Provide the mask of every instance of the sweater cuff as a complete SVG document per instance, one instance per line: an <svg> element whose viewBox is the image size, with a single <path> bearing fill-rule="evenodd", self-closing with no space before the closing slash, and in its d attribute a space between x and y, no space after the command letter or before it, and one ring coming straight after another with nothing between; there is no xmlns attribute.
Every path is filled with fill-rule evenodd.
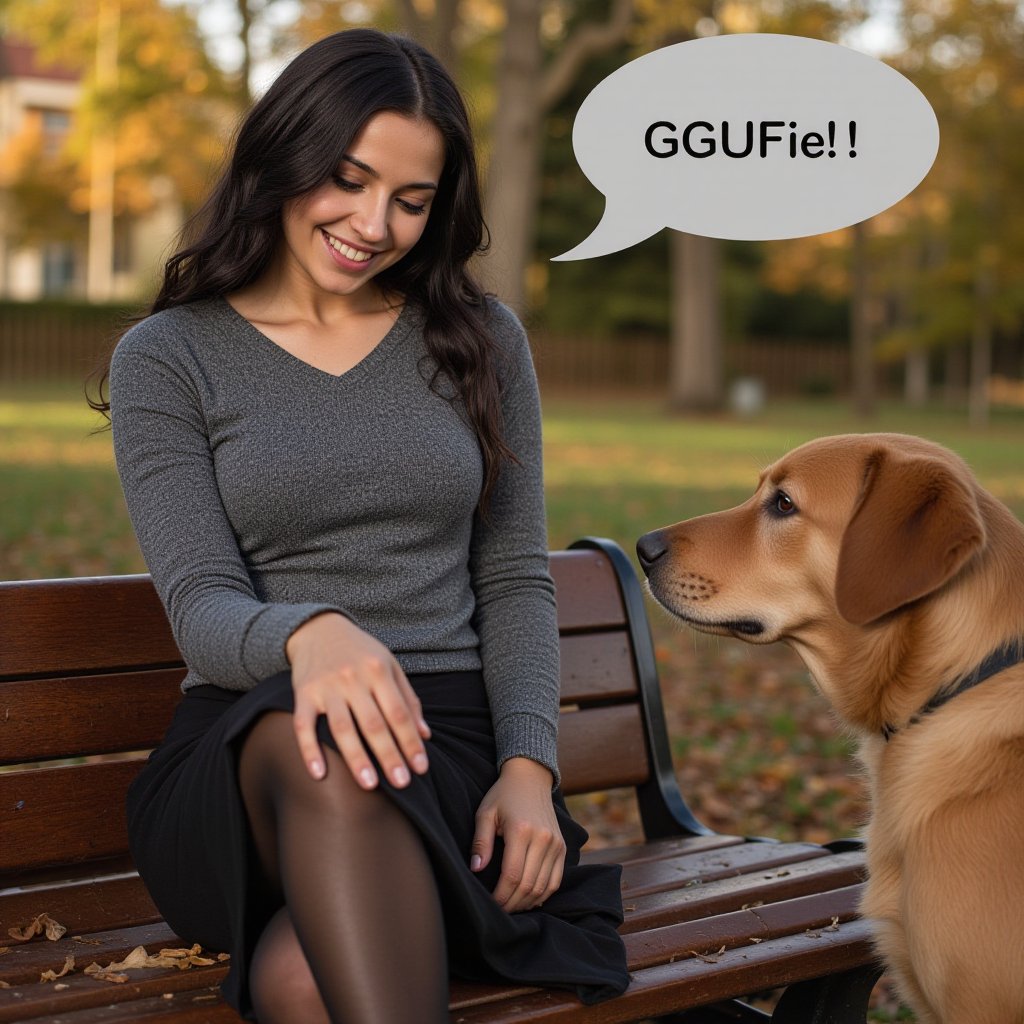
<svg viewBox="0 0 1024 1024"><path fill-rule="evenodd" d="M273 603L267 605L251 622L242 642L242 665L255 682L289 669L290 665L286 653L286 642L293 632L306 621L323 612L333 611L348 617L345 611L329 604L309 603L293 604Z"/></svg>
<svg viewBox="0 0 1024 1024"><path fill-rule="evenodd" d="M498 770L508 760L515 757L524 757L539 763L551 771L553 778L553 790L559 786L560 780L557 758L557 729L550 722L538 715L524 713L507 716L495 724L495 734L498 756Z"/></svg>

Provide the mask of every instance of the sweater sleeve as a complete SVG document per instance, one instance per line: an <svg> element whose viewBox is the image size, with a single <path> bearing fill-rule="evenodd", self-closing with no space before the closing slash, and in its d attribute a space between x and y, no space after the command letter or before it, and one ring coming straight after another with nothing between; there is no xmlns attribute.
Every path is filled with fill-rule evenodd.
<svg viewBox="0 0 1024 1024"><path fill-rule="evenodd" d="M144 320L121 338L110 363L109 390L114 454L126 505L139 546L169 620L175 640L189 669L208 682L233 690L248 690L261 680L289 667L284 644L298 626L321 611L345 611L324 603L267 603L259 601L220 496L198 387L171 354L175 347L167 342L167 323L157 327Z"/></svg>
<svg viewBox="0 0 1024 1024"><path fill-rule="evenodd" d="M482 665L495 731L499 767L509 758L523 756L549 767L558 785L557 734L559 707L559 643L553 580L550 576L543 485L541 419L538 389L526 334L516 317L506 306L492 301L491 329L507 358L499 370L504 382L502 399L505 441L520 462L503 461L486 520L477 513L470 553L470 568L476 600L474 624L479 637Z"/></svg>

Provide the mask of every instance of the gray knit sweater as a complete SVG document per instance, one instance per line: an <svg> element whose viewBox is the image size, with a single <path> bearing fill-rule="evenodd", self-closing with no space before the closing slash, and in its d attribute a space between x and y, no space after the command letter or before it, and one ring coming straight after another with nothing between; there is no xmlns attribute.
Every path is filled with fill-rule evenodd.
<svg viewBox="0 0 1024 1024"><path fill-rule="evenodd" d="M408 302L387 335L361 362L339 377L316 368L271 341L220 297L162 311L133 326L121 339L112 358L109 383L114 452L128 510L141 549L188 669L182 689L207 684L242 691L287 668L285 641L299 625L323 610L338 610L389 647L407 673L482 669L496 734L499 765L512 756L530 757L557 773L558 644L553 583L549 574L543 499L539 400L526 335L512 311L491 299L490 328L507 359L503 361L505 437L521 464L503 463L486 523L475 512L483 477L479 442L454 405L427 387L433 365L424 348L422 310Z"/></svg>

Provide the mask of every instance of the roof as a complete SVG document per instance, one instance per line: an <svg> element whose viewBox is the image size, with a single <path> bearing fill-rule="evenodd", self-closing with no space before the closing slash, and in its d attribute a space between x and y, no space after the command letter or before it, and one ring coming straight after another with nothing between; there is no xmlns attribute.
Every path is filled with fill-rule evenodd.
<svg viewBox="0 0 1024 1024"><path fill-rule="evenodd" d="M0 38L0 78L26 78L65 81L77 81L81 77L80 73L58 64L44 64L39 61L35 47L30 44L10 37Z"/></svg>

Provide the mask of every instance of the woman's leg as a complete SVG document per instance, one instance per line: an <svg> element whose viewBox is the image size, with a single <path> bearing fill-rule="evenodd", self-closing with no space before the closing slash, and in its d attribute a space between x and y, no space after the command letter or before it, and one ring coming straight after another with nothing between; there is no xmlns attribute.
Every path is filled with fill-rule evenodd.
<svg viewBox="0 0 1024 1024"><path fill-rule="evenodd" d="M302 763L288 712L270 711L259 717L244 739L239 760L239 781L260 861L270 883L281 887L288 919L276 916L266 930L254 955L250 985L260 1024L296 1019L294 1004L278 1017L279 961L295 963L291 935L296 935L330 1022L349 1024L377 1021L399 1024L432 1024L448 1021L448 974L443 918L432 868L417 830L384 793L360 789L339 754L326 747L327 777L314 781Z"/></svg>

